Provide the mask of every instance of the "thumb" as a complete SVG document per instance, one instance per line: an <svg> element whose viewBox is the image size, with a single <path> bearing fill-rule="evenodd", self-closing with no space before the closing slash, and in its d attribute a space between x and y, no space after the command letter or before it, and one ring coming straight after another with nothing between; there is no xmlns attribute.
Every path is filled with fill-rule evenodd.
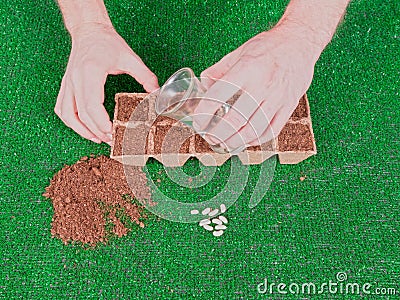
<svg viewBox="0 0 400 300"><path fill-rule="evenodd" d="M201 76L201 83L206 87L204 88L209 89L215 82L216 81L220 79L234 66L239 59L239 53L238 49L226 55L218 62L202 72L200 76Z"/></svg>
<svg viewBox="0 0 400 300"><path fill-rule="evenodd" d="M131 55L121 62L121 69L124 73L128 74L137 80L144 88L149 93L159 88L158 79L156 75L151 71L137 55Z"/></svg>

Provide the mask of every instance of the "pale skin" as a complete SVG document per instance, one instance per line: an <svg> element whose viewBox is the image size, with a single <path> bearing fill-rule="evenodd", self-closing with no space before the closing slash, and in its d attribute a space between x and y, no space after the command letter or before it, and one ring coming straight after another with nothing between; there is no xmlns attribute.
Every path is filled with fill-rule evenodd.
<svg viewBox="0 0 400 300"><path fill-rule="evenodd" d="M309 87L313 77L314 66L323 50L331 40L350 0L291 0L282 18L271 30L260 33L201 73L202 83L209 89L204 97L226 101L239 89L247 91L236 102L234 106L205 138L212 144L222 143L227 149L234 149L244 145L256 145L274 138L282 129L297 105L299 100ZM64 19L64 23L72 38L72 50L56 103L55 112L66 124L83 137L98 143L105 142L111 144L112 124L104 107L104 85L108 74L118 74L127 73L137 80L148 93L159 88L157 77L131 49L113 27L102 0L58 0ZM219 107L205 100L199 104L196 110L200 115L194 118L194 124L197 129L206 128L210 119L203 114L213 114ZM230 81L233 85L223 84Z"/></svg>

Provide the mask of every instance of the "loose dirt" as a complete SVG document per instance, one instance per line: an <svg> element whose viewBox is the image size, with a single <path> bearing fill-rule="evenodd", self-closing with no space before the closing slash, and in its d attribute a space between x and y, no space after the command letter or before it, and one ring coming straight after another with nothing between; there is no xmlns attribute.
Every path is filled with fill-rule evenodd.
<svg viewBox="0 0 400 300"><path fill-rule="evenodd" d="M126 181L122 164L106 156L98 157L84 157L71 166L66 165L59 172L55 174L43 195L51 200L54 208L51 233L54 237L58 237L66 244L73 242L79 242L93 246L100 242L105 243L113 234L121 238L134 228L134 224L144 227L142 220L145 216L143 212L143 207L133 201L135 196ZM150 190L146 183L146 176L140 167L130 168L139 179L135 191L137 198L150 200Z"/></svg>

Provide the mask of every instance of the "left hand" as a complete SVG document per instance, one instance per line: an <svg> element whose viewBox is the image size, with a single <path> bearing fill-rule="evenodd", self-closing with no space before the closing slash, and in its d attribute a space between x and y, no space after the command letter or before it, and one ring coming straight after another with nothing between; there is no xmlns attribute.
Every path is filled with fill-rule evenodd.
<svg viewBox="0 0 400 300"><path fill-rule="evenodd" d="M248 93L243 93L225 116L205 136L206 140L212 144L220 144L229 149L235 149L245 145L250 146L258 145L266 142L277 136L295 109L301 96L307 91L313 78L314 66L322 50L297 31L277 26L269 31L260 33L226 56L219 62L202 72L201 81L207 90L203 98L212 98L225 102L241 89ZM221 104L205 100L201 100L195 112L194 123L195 129L204 130Z"/></svg>

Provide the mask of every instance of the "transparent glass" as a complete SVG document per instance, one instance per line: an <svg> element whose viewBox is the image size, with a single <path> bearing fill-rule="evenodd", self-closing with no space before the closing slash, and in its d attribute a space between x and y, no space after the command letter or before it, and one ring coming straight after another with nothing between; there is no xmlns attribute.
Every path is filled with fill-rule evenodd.
<svg viewBox="0 0 400 300"><path fill-rule="evenodd" d="M199 135L203 136L214 127L223 116L228 112L232 105L212 98L212 101L220 102L221 106L220 107L213 116L206 129L199 131L193 126L193 118L195 110L200 100L204 99L204 97L206 90L194 73L190 68L182 68L173 74L165 83L161 88L156 100L155 107L157 114L170 117L179 121L189 126L196 131ZM245 147L245 146L235 149L227 149L220 144L216 145L209 144L210 146L216 153L225 153L236 154L242 151Z"/></svg>

